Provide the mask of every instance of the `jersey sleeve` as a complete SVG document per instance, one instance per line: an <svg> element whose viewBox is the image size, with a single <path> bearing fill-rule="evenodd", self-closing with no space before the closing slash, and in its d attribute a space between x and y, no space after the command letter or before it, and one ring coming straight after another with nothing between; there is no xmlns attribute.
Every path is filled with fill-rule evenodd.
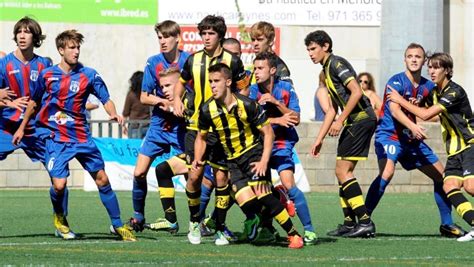
<svg viewBox="0 0 474 267"><path fill-rule="evenodd" d="M36 83L35 84L35 88L31 93L31 99L36 102L41 102L42 98L43 94L44 95L46 87L46 81L45 76L46 76L48 72L47 73L44 69L40 74Z"/></svg>
<svg viewBox="0 0 474 267"><path fill-rule="evenodd" d="M234 64L232 64L232 69L231 69L233 77L232 79L235 84L237 89L240 90L246 89L249 86L250 78L244 68L242 60L236 56L233 55L232 59L234 62Z"/></svg>
<svg viewBox="0 0 474 267"><path fill-rule="evenodd" d="M459 90L458 91L456 87L451 87L446 90L443 93L439 98L439 103L443 110L447 110L451 107L459 105L465 97L466 97L464 93Z"/></svg>
<svg viewBox="0 0 474 267"><path fill-rule="evenodd" d="M255 101L251 101L247 106L248 108L248 112L247 110L248 116L248 120L250 124L258 128L259 129L264 126L270 123L265 113L263 107L256 102Z"/></svg>
<svg viewBox="0 0 474 267"><path fill-rule="evenodd" d="M0 88L3 88L7 87L7 80L5 59L3 58L4 59L0 59Z"/></svg>
<svg viewBox="0 0 474 267"><path fill-rule="evenodd" d="M258 85L254 84L255 85L250 86L249 92L249 96L248 97L253 100L256 101L258 100Z"/></svg>
<svg viewBox="0 0 474 267"><path fill-rule="evenodd" d="M289 86L289 90L288 88L289 94L289 101L288 108L296 112L300 113L301 111L299 103L299 99L293 86Z"/></svg>
<svg viewBox="0 0 474 267"><path fill-rule="evenodd" d="M201 108L198 121L198 125L199 131L203 133L207 133L211 127L212 125L210 111L208 107L208 105L203 105Z"/></svg>
<svg viewBox="0 0 474 267"><path fill-rule="evenodd" d="M331 63L333 71L331 73L337 77L341 83L345 86L352 80L356 80L356 75L352 68L349 64L348 62L341 60L335 60L335 61Z"/></svg>
<svg viewBox="0 0 474 267"><path fill-rule="evenodd" d="M158 84L153 68L153 64L148 60L144 69L144 71L142 83L142 91L148 93L153 94L155 89Z"/></svg>
<svg viewBox="0 0 474 267"><path fill-rule="evenodd" d="M290 76L291 74L289 69L285 63L279 57L279 61L277 65L277 69L276 74L280 80L288 82L292 84L293 84L293 82Z"/></svg>
<svg viewBox="0 0 474 267"><path fill-rule="evenodd" d="M387 83L385 87L385 94L389 93L392 89L396 90L402 97L404 94L404 90L402 86L400 81L394 77L392 77Z"/></svg>
<svg viewBox="0 0 474 267"><path fill-rule="evenodd" d="M96 96L101 102L103 104L107 103L109 101L110 97L109 93L104 81L103 80L98 73L94 71L92 74L93 75L92 86L92 94Z"/></svg>
<svg viewBox="0 0 474 267"><path fill-rule="evenodd" d="M192 69L194 56L192 55L193 56L189 56L184 64L181 74L180 79L181 83L185 84L189 82L193 78L192 73Z"/></svg>

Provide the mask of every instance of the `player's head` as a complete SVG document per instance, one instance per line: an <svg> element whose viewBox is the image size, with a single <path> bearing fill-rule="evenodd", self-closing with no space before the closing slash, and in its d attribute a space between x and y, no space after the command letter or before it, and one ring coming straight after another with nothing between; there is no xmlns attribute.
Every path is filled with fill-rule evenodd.
<svg viewBox="0 0 474 267"><path fill-rule="evenodd" d="M209 51L214 50L219 46L221 42L224 38L227 28L224 18L220 16L208 15L200 22L199 21L198 27L199 33L203 41L204 49Z"/></svg>
<svg viewBox="0 0 474 267"><path fill-rule="evenodd" d="M64 62L70 65L74 65L78 63L80 52L80 47L83 42L84 36L76 30L67 30L59 34L56 38L56 46Z"/></svg>
<svg viewBox="0 0 474 267"><path fill-rule="evenodd" d="M141 93L143 76L144 75L143 71L137 71L133 73L129 80L130 91L134 93L135 95L139 97Z"/></svg>
<svg viewBox="0 0 474 267"><path fill-rule="evenodd" d="M270 23L264 21L260 21L252 25L250 31L250 36L252 41L252 45L253 49L256 54L266 51L272 51L272 47L274 43L275 35L275 30L274 26Z"/></svg>
<svg viewBox="0 0 474 267"><path fill-rule="evenodd" d="M326 32L321 30L317 30L308 34L305 38L305 44L307 48L308 53L311 59L315 64L319 63L323 63L323 59L324 60L328 54L332 53L332 40Z"/></svg>
<svg viewBox="0 0 474 267"><path fill-rule="evenodd" d="M39 48L46 36L42 34L42 30L38 22L35 20L26 16L21 19L14 25L13 34L14 35L13 39L21 50L29 49L33 47Z"/></svg>
<svg viewBox="0 0 474 267"><path fill-rule="evenodd" d="M230 90L232 82L232 73L230 68L226 64L222 63L217 64L213 65L208 68L210 85L212 90L213 98L217 100L223 100L228 93L230 93Z"/></svg>
<svg viewBox="0 0 474 267"><path fill-rule="evenodd" d="M259 85L260 84L267 82L272 80L270 79L276 74L277 60L276 56L273 52L269 52L268 51L257 54L254 60L254 70L256 81Z"/></svg>
<svg viewBox="0 0 474 267"><path fill-rule="evenodd" d="M166 53L172 51L177 48L180 38L180 26L174 21L168 20L156 24L154 28L157 34L160 46L160 52Z"/></svg>
<svg viewBox="0 0 474 267"><path fill-rule="evenodd" d="M241 49L241 45L239 41L236 39L231 37L229 38L224 39L223 44L222 44L224 49L228 50L228 51L237 56L240 58L240 57L242 53Z"/></svg>
<svg viewBox="0 0 474 267"><path fill-rule="evenodd" d="M414 43L410 43L407 47L404 54L404 60L406 67L407 70L413 73L417 72L421 72L421 70L426 59L426 54L424 48L420 44Z"/></svg>
<svg viewBox="0 0 474 267"><path fill-rule="evenodd" d="M428 57L428 72L432 81L440 85L444 80L450 80L453 75L453 60L451 56L447 53L442 52L438 52Z"/></svg>
<svg viewBox="0 0 474 267"><path fill-rule="evenodd" d="M179 69L175 67L170 67L172 68L165 69L161 71L158 73L159 79L159 83L163 93L166 98L167 99L171 101L174 99L174 90L175 86L179 81L180 74L180 70Z"/></svg>
<svg viewBox="0 0 474 267"><path fill-rule="evenodd" d="M376 92L374 84L374 80L372 75L370 73L366 72L361 72L357 77L357 79L361 88L364 90L369 90L375 92Z"/></svg>

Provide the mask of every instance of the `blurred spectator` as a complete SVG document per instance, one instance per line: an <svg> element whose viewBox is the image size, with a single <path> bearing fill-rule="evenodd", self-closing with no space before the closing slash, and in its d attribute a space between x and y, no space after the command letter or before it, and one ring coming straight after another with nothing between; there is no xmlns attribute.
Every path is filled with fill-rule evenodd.
<svg viewBox="0 0 474 267"><path fill-rule="evenodd" d="M143 75L143 71L136 71L131 77L129 81L130 88L125 101L124 108L122 114L125 120L150 120L150 110L149 106L145 105L140 102L140 97L142 85ZM128 125L124 126L123 131L124 134L128 135L128 138L136 138L140 139L144 138L149 127L149 123L137 123L129 122Z"/></svg>
<svg viewBox="0 0 474 267"><path fill-rule="evenodd" d="M364 93L369 99L372 106L378 118L382 105L382 101L380 97L378 96L374 85L374 81L373 77L370 73L366 72L363 72L358 75L357 79L359 83L361 88L363 89Z"/></svg>
<svg viewBox="0 0 474 267"><path fill-rule="evenodd" d="M318 87L315 93L314 98L314 105L315 115L313 120L316 121L323 121L326 112L329 107L328 103L329 99L328 92L326 87L325 82L324 72L322 70L319 75L319 78Z"/></svg>
<svg viewBox="0 0 474 267"><path fill-rule="evenodd" d="M96 109L99 108L100 104L101 104L100 100L96 97L94 95L90 94L87 100L86 105L86 118L88 121L91 120L91 111Z"/></svg>

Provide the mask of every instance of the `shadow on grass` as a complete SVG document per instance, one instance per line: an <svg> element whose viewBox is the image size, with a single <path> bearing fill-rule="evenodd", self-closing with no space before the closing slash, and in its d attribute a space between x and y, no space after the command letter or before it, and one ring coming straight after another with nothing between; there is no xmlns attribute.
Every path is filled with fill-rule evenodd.
<svg viewBox="0 0 474 267"><path fill-rule="evenodd" d="M76 233L76 239L66 240L64 241L85 240L120 240L120 239L117 235L106 233L91 232L87 233ZM62 240L61 238L57 237L56 238L54 234L46 233L42 233L38 234L34 234L14 235L7 235L9 236L2 235L1 234L0 239L17 238L36 238L41 237L54 238L58 240ZM139 239L156 240L160 239L158 238L160 237L142 236L140 234Z"/></svg>

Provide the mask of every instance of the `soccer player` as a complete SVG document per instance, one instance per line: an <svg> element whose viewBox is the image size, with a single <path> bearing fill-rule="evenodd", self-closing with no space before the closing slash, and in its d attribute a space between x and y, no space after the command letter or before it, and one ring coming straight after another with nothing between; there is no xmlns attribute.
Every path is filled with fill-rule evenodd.
<svg viewBox="0 0 474 267"><path fill-rule="evenodd" d="M270 168L277 170L283 185L288 192L290 200L294 202L298 216L304 227L305 232L304 237L304 241L308 244L315 243L317 239L311 219L307 202L303 193L296 185L294 176L295 164L292 158L293 154L293 148L299 139L295 126L299 124L300 120L300 109L298 97L291 83L276 78L277 56L269 52L263 52L256 55L254 62L254 73L257 83L251 86L249 98L257 101L263 107L275 134L272 151L269 164Z"/></svg>
<svg viewBox="0 0 474 267"><path fill-rule="evenodd" d="M0 160L3 160L16 149L21 148L32 161L41 161L44 165L44 144L36 138L33 119L25 128L25 135L22 141L16 145L11 144L13 135L21 123L23 119L24 112L30 97L38 88L38 82L39 73L44 69L51 66L51 62L43 57L39 56L34 53L34 48L39 48L45 38L38 22L28 17L23 17L14 25L13 34L13 39L17 45L16 50L3 57L0 61L0 92L2 96L0 102Z"/></svg>
<svg viewBox="0 0 474 267"><path fill-rule="evenodd" d="M145 68L140 99L143 104L153 106L153 110L150 127L141 146L134 172L133 192L132 190L134 213L129 224L137 231L142 231L145 226L153 230L164 230L175 234L179 229L176 213L175 200L175 191L172 179L173 176L187 173L187 167L184 158L184 148L185 124L184 120L173 115L171 106L174 96L174 87L179 81L180 72L189 54L178 49L180 38L180 26L174 21L167 20L155 25L155 29L159 41L161 53L149 58ZM156 177L158 182L160 197L166 218L160 218L153 223L145 225L145 201L147 193L147 182L146 177L151 164L156 157L165 154L169 154L172 150L176 155L161 163L155 169Z"/></svg>
<svg viewBox="0 0 474 267"><path fill-rule="evenodd" d="M415 169L419 170L433 180L435 200L439 210L441 221L440 231L443 236L454 237L459 237L465 234L463 230L454 224L451 215L451 205L443 190L443 178L444 167L430 147L422 140L427 137L423 128L416 123L416 116L401 108L399 104L385 100L380 118L375 134L375 148L378 159L379 174L369 188L366 199L366 204L369 215L373 212L384 193L395 172L395 166L398 161L406 171ZM405 49L404 60L406 70L391 77L387 83L392 89L397 91L407 99L416 99L421 103L435 87L434 83L421 76L422 68L426 58L424 49L420 44L412 43ZM347 225L341 229L340 234L348 230L352 225ZM384 98L389 91L386 86Z"/></svg>
<svg viewBox="0 0 474 267"><path fill-rule="evenodd" d="M353 173L355 167L358 161L367 159L370 146L370 141L376 126L376 116L368 98L364 95L356 79L356 73L348 61L341 57L332 54L332 40L326 32L319 30L310 33L306 36L305 43L310 58L315 64L320 63L323 67L326 85L332 101L329 101L331 107L326 114L319 132L310 152L314 157L318 157L326 135L335 136L340 136L337 151L337 156L335 173L340 186L339 193L345 219L350 217L348 206L357 215L358 224L343 236L348 237L375 237L375 227L366 208L360 187ZM338 118L334 120L338 106L342 111Z"/></svg>
<svg viewBox="0 0 474 267"><path fill-rule="evenodd" d="M446 53L434 53L428 60L428 71L431 79L436 85L436 89L431 91L426 102L427 108L422 107L412 104L399 94L396 89L391 89L388 94L388 98L422 119L428 120L439 114L441 125L443 138L448 156L444 173L444 190L452 204L460 216L471 226L471 230L463 236L456 239L461 242L474 241L474 211L472 205L462 193L460 188L463 188L469 195L474 196L474 148L474 134L472 130L474 127L474 117L471 109L471 105L465 90L459 85L452 80L453 72L453 61L450 55Z"/></svg>
<svg viewBox="0 0 474 267"><path fill-rule="evenodd" d="M212 93L208 78L208 67L218 63L225 63L232 69L233 90L242 90L248 88L248 80L240 58L223 49L221 44L227 29L224 19L219 16L208 15L198 25L198 29L204 44L204 49L192 54L186 62L181 74L180 83L175 87L174 110L175 115L182 117L186 107L187 130L185 140L186 159L189 166L192 162L194 157L194 142L197 136L200 105L212 97ZM217 186L216 209L216 230L222 233L225 227L225 220L230 196L227 173L226 157L222 147L218 141L215 133L209 133L208 144L204 159L213 167ZM200 211L201 184L203 173L203 167L189 170L186 186L186 191L190 213L190 219L188 239L191 244L200 244L201 238L199 223ZM184 106L181 96L183 95L185 83L192 83L192 88L187 92Z"/></svg>
<svg viewBox="0 0 474 267"><path fill-rule="evenodd" d="M252 45L254 52L256 55L263 52L269 52L274 53L272 46L274 45L275 34L275 30L274 26L270 23L264 21L260 21L252 25L250 31L250 36L252 41ZM293 83L290 77L290 72L286 64L281 58L277 56L277 68L276 75L280 80L287 81ZM252 75L251 84L256 83L255 75Z"/></svg>
<svg viewBox="0 0 474 267"><path fill-rule="evenodd" d="M83 41L83 35L75 30L67 30L56 36L56 46L61 56L61 60L59 64L43 70L38 77L38 89L34 93L25 113L24 119L13 138L14 145L20 143L27 127L35 111L39 110L37 117L36 127L39 138L45 142L46 151L45 156L46 168L50 176L53 185L50 191L54 214L54 223L56 235L64 239L74 239L76 236L70 228L66 218L68 211L67 202L68 194L66 189L69 172L68 162L75 157L92 177L98 188L100 198L109 215L114 231L125 241L136 241L135 235L121 222L118 201L104 170L104 162L100 152L92 138L85 114L85 104L88 96L93 93L100 99L111 120L115 120L122 124L124 119L117 114L114 102L110 98L107 88L103 80L94 69L86 67L79 63L80 47Z"/></svg>
<svg viewBox="0 0 474 267"><path fill-rule="evenodd" d="M248 98L237 93L231 93L232 75L231 69L226 65L221 63L209 67L209 80L212 90L213 96L201 106L201 110L199 118L199 132L195 141L195 153L191 168L196 169L202 166L207 145L206 139L211 128L215 131L219 140L226 152L233 191L236 193L236 200L247 217L252 216L256 217L255 212L259 204L264 206L288 234L289 248L303 248L303 240L294 227L288 214L281 203L273 196L270 188L271 180L270 170L267 166L270 158L274 136L273 131L261 106ZM260 140L261 134L263 138L263 148ZM256 226L252 232L256 232Z"/></svg>

